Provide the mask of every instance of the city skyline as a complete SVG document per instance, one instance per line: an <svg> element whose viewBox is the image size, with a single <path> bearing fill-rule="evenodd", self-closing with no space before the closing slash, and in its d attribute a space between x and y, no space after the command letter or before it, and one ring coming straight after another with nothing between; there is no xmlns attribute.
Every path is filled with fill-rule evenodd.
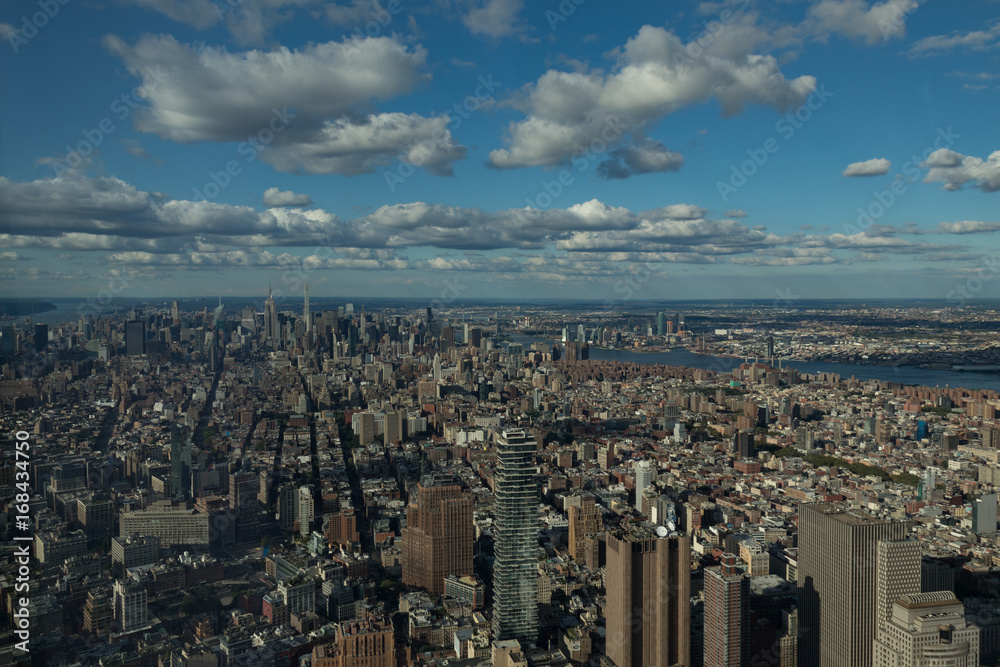
<svg viewBox="0 0 1000 667"><path fill-rule="evenodd" d="M686 2L667 8L568 2L550 7L511 0L417 4L368 0L324 5L314 0L129 0L115 10L74 3L5 8L0 14L4 90L32 102L0 109L0 242L5 290L17 296L93 296L116 285L115 296L141 298L198 292L209 282L217 295L249 296L247 285L293 279L312 284L313 296L496 298L692 299L929 298L961 304L998 296L995 194L1000 188L1000 146L986 110L998 102L996 3L972 2L960 13L916 0L824 0L806 3Z"/></svg>

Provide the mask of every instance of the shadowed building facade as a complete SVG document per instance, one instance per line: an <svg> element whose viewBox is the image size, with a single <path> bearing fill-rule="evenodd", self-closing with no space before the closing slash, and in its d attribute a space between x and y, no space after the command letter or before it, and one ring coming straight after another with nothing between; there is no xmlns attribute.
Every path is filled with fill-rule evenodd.
<svg viewBox="0 0 1000 667"><path fill-rule="evenodd" d="M652 531L639 529L626 533L607 535L606 598L607 656L619 667L647 667L651 665L690 665L690 581L691 541L689 537L659 537Z"/></svg>
<svg viewBox="0 0 1000 667"><path fill-rule="evenodd" d="M800 632L799 649L799 664L823 667L869 667L872 663L872 649L878 622L879 602L877 592L877 560L878 542L885 540L904 540L909 526L904 523L890 523L866 513L828 504L799 505L798 536L799 555L797 576Z"/></svg>

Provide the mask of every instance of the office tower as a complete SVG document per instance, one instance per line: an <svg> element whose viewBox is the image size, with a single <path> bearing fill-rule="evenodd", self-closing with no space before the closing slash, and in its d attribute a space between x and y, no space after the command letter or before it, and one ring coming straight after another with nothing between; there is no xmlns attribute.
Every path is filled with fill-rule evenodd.
<svg viewBox="0 0 1000 667"><path fill-rule="evenodd" d="M663 311L658 312L656 317L657 329L657 335L662 336L666 334L666 317Z"/></svg>
<svg viewBox="0 0 1000 667"><path fill-rule="evenodd" d="M172 324L180 324L179 305L177 300L173 300L171 303L171 316Z"/></svg>
<svg viewBox="0 0 1000 667"><path fill-rule="evenodd" d="M766 340L766 355L768 359L774 359L774 340L773 336L769 335Z"/></svg>
<svg viewBox="0 0 1000 667"><path fill-rule="evenodd" d="M298 489L292 484L284 484L278 489L277 506L278 521L282 530L292 530L297 519L298 493Z"/></svg>
<svg viewBox="0 0 1000 667"><path fill-rule="evenodd" d="M174 424L171 429L170 475L172 493L181 495L186 498L190 496L192 453L192 443L189 428Z"/></svg>
<svg viewBox="0 0 1000 667"><path fill-rule="evenodd" d="M442 365L440 355L439 353L435 353L433 360L433 379L436 381L440 381L442 378Z"/></svg>
<svg viewBox="0 0 1000 667"><path fill-rule="evenodd" d="M571 558L578 562L582 562L584 558L586 538L588 534L598 533L604 529L601 514L595 503L594 495L586 494L581 497L580 506L571 506L568 510L569 523L568 546L568 551Z"/></svg>
<svg viewBox="0 0 1000 667"><path fill-rule="evenodd" d="M849 511L833 504L799 505L798 526L798 558L797 581L799 592L799 622L802 628L810 628L800 639L800 664L824 667L866 667L870 666L877 615L876 580L877 543L882 540L904 540L907 533L907 523L888 523L861 511Z"/></svg>
<svg viewBox="0 0 1000 667"><path fill-rule="evenodd" d="M129 568L144 565L156 564L159 559L159 538L155 536L124 535L112 538L111 553L112 573L114 577L123 578Z"/></svg>
<svg viewBox="0 0 1000 667"><path fill-rule="evenodd" d="M145 588L136 583L120 580L115 580L113 588L115 625L118 632L127 633L143 628L147 623L147 594Z"/></svg>
<svg viewBox="0 0 1000 667"><path fill-rule="evenodd" d="M704 667L742 667L749 663L749 605L750 583L749 578L737 568L737 558L732 552L722 555L720 567L705 568L704 577Z"/></svg>
<svg viewBox="0 0 1000 667"><path fill-rule="evenodd" d="M385 415L383 434L383 441L386 446L403 440L406 434L407 412L401 409L400 411L390 412Z"/></svg>
<svg viewBox="0 0 1000 667"><path fill-rule="evenodd" d="M916 540L907 539L903 540L884 540L878 542L876 552L876 629L891 619L893 604L905 595L921 593L921 563L922 557L920 544Z"/></svg>
<svg viewBox="0 0 1000 667"><path fill-rule="evenodd" d="M436 595L445 593L445 578L449 575L463 576L473 573L473 548L474 544L473 501L471 494L462 488L456 479L426 475L418 483L416 496L408 506L406 527L402 531L403 548L402 555L402 582L407 585L424 588Z"/></svg>
<svg viewBox="0 0 1000 667"><path fill-rule="evenodd" d="M975 499L972 503L972 531L978 534L991 534L997 532L997 493L983 495Z"/></svg>
<svg viewBox="0 0 1000 667"><path fill-rule="evenodd" d="M754 435L752 431L737 431L733 437L733 445L732 452L735 457L745 459L754 457L756 453L754 443Z"/></svg>
<svg viewBox="0 0 1000 667"><path fill-rule="evenodd" d="M880 628L875 638L872 663L877 666L917 666L978 667L980 655L980 628L966 621L963 604L949 591L905 595L894 603L889 621Z"/></svg>
<svg viewBox="0 0 1000 667"><path fill-rule="evenodd" d="M312 325L310 309L309 294L309 286L307 282L304 286L304 299L303 316L306 332L312 332Z"/></svg>
<svg viewBox="0 0 1000 667"><path fill-rule="evenodd" d="M298 491L297 500L296 517L300 524L300 535L309 535L311 531L311 524L315 514L315 503L311 488L308 486L301 486Z"/></svg>
<svg viewBox="0 0 1000 667"><path fill-rule="evenodd" d="M374 414L370 412L363 412L358 415L359 419L358 424L358 436L360 446L366 446L375 441L375 425Z"/></svg>
<svg viewBox="0 0 1000 667"><path fill-rule="evenodd" d="M36 352L42 352L47 348L49 337L49 329L48 325L39 323L34 325L34 336L33 334L35 348Z"/></svg>
<svg viewBox="0 0 1000 667"><path fill-rule="evenodd" d="M659 534L639 528L629 533L609 534L607 538L606 597L607 656L619 667L647 667L651 665L690 665L690 578L691 542L689 537L662 537L664 529Z"/></svg>
<svg viewBox="0 0 1000 667"><path fill-rule="evenodd" d="M537 577L536 547L538 516L536 484L534 478L534 455L537 448L535 438L521 429L505 430L499 442L494 486L495 504L494 547L495 551L493 636L494 640L516 639L530 643L536 639L538 630L538 617L536 601Z"/></svg>
<svg viewBox="0 0 1000 667"><path fill-rule="evenodd" d="M644 491L653 484L654 470L652 462L648 460L641 460L635 466L635 509L641 513L643 512L642 501Z"/></svg>
<svg viewBox="0 0 1000 667"><path fill-rule="evenodd" d="M782 610L783 635L778 639L777 667L798 667L798 640L799 634L798 609Z"/></svg>
<svg viewBox="0 0 1000 667"><path fill-rule="evenodd" d="M95 495L88 498L76 498L76 517L88 539L88 544L92 547L102 545L113 534L114 501L106 495Z"/></svg>
<svg viewBox="0 0 1000 667"><path fill-rule="evenodd" d="M264 311L264 325L263 336L265 341L271 341L275 347L279 347L280 339L280 326L277 314L276 304L271 295L271 290L269 286L268 296L265 302Z"/></svg>
<svg viewBox="0 0 1000 667"><path fill-rule="evenodd" d="M142 356L145 352L145 326L143 322L139 321L127 321L125 331L126 356Z"/></svg>

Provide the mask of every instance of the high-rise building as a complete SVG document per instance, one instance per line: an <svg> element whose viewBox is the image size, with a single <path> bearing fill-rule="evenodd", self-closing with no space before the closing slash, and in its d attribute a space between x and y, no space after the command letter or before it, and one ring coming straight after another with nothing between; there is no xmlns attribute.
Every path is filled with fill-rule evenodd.
<svg viewBox="0 0 1000 667"><path fill-rule="evenodd" d="M142 536L125 535L112 538L111 547L112 573L114 577L123 578L129 568L145 565L155 564L159 558L159 538L154 536Z"/></svg>
<svg viewBox="0 0 1000 667"><path fill-rule="evenodd" d="M304 287L304 299L303 316L306 332L312 332L312 325L310 309L309 294L309 286L307 282Z"/></svg>
<svg viewBox="0 0 1000 667"><path fill-rule="evenodd" d="M651 665L690 665L690 579L691 541L689 537L664 537L640 528L624 534L609 534L607 538L606 599L607 656L619 667L647 667Z"/></svg>
<svg viewBox="0 0 1000 667"><path fill-rule="evenodd" d="M704 577L704 667L742 667L749 664L749 602L750 584L749 577L737 568L737 556L731 553L722 555L721 566L705 569Z"/></svg>
<svg viewBox="0 0 1000 667"><path fill-rule="evenodd" d="M49 337L49 328L47 324L41 323L36 323L34 326L33 338L36 352L42 352L47 348Z"/></svg>
<svg viewBox="0 0 1000 667"><path fill-rule="evenodd" d="M996 493L986 494L974 499L972 503L972 514L973 532L980 534L992 534L997 532L997 510L998 502Z"/></svg>
<svg viewBox="0 0 1000 667"><path fill-rule="evenodd" d="M949 591L905 595L893 604L890 619L877 631L871 663L877 667L920 666L977 667L980 663L980 628L967 622L962 603Z"/></svg>
<svg viewBox="0 0 1000 667"><path fill-rule="evenodd" d="M192 457L192 444L189 428L177 424L173 424L171 430L170 476L172 493L182 495L186 498L190 496Z"/></svg>
<svg viewBox="0 0 1000 667"><path fill-rule="evenodd" d="M145 324L141 321L127 321L125 329L126 356L140 356L145 354Z"/></svg>
<svg viewBox="0 0 1000 667"><path fill-rule="evenodd" d="M907 524L887 522L865 513L827 504L804 504L799 506L798 523L798 566L797 571L799 622L803 630L800 642L799 664L823 667L870 667L877 616L876 576L877 570L877 543L882 540L904 540L907 533Z"/></svg>
<svg viewBox="0 0 1000 667"><path fill-rule="evenodd" d="M142 586L136 583L128 582L119 579L114 582L113 591L115 626L116 630L122 633L127 633L143 628L147 623L148 618L147 611L147 592Z"/></svg>
<svg viewBox="0 0 1000 667"><path fill-rule="evenodd" d="M474 533L472 496L455 479L426 475L419 481L416 495L407 508L407 522L402 531L402 582L407 585L424 588L436 595L445 593L445 578L449 575L461 576L473 574L473 559Z"/></svg>
<svg viewBox="0 0 1000 667"><path fill-rule="evenodd" d="M656 317L657 329L657 335L662 336L666 334L666 317L663 311L658 312Z"/></svg>
<svg viewBox="0 0 1000 667"><path fill-rule="evenodd" d="M311 524L315 514L315 503L312 491L309 486L303 486L298 489L297 504L297 519L300 524L300 535L309 535L311 531Z"/></svg>
<svg viewBox="0 0 1000 667"><path fill-rule="evenodd" d="M375 423L374 414L370 412L364 412L359 414L358 431L359 444L364 447L375 441Z"/></svg>
<svg viewBox="0 0 1000 667"><path fill-rule="evenodd" d="M276 304L271 295L271 291L269 286L268 296L265 302L264 311L264 327L263 336L265 341L271 341L275 347L279 347L280 339L280 325L276 308Z"/></svg>
<svg viewBox="0 0 1000 667"><path fill-rule="evenodd" d="M643 510L642 504L643 492L652 485L654 473L653 463L647 459L635 463L635 507L641 514Z"/></svg>
<svg viewBox="0 0 1000 667"><path fill-rule="evenodd" d="M581 497L579 506L570 506L568 510L569 525L568 544L568 551L571 558L578 562L583 562L587 535L597 533L604 529L601 514L595 503L594 495L586 494Z"/></svg>
<svg viewBox="0 0 1000 667"><path fill-rule="evenodd" d="M915 539L878 541L876 556L876 626L879 627L891 619L893 604L905 595L921 593L921 564L922 556L920 544Z"/></svg>
<svg viewBox="0 0 1000 667"><path fill-rule="evenodd" d="M493 574L494 584L493 640L516 639L532 643L538 636L538 614L536 601L537 581L537 566L536 555L538 512L537 488L534 478L534 457L537 447L535 438L521 429L505 430L500 439L497 456L498 460L494 488L496 521L494 527L495 560Z"/></svg>

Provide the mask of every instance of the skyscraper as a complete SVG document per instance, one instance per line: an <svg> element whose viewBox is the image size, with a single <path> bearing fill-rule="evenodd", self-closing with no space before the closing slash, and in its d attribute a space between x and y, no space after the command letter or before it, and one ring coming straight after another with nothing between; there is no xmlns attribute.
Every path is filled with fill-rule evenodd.
<svg viewBox="0 0 1000 667"><path fill-rule="evenodd" d="M908 528L906 523L890 523L865 513L827 504L814 504L799 506L798 529L799 558L797 571L799 619L801 630L799 664L823 667L867 667L872 664L872 646L874 641L878 606L876 593L877 545L880 540L904 540Z"/></svg>
<svg viewBox="0 0 1000 667"><path fill-rule="evenodd" d="M643 492L652 485L654 471L652 462L648 460L641 460L635 466L635 509L641 513L643 511L642 504Z"/></svg>
<svg viewBox="0 0 1000 667"><path fill-rule="evenodd" d="M997 494L986 494L974 499L972 503L972 514L973 532L980 534L991 534L997 532Z"/></svg>
<svg viewBox="0 0 1000 667"><path fill-rule="evenodd" d="M740 667L749 664L749 578L737 568L737 557L730 552L722 556L720 567L706 568L704 575L704 667Z"/></svg>
<svg viewBox="0 0 1000 667"><path fill-rule="evenodd" d="M305 324L305 328L306 332L312 332L312 327L309 297L309 286L307 282L304 287L304 298L303 317Z"/></svg>
<svg viewBox="0 0 1000 667"><path fill-rule="evenodd" d="M407 507L407 525L403 529L402 580L405 585L422 587L436 595L445 593L445 577L449 575L463 576L473 573L473 554L474 536L472 496L455 479L426 475L418 484L416 497Z"/></svg>
<svg viewBox="0 0 1000 667"><path fill-rule="evenodd" d="M876 562L877 566L876 579L876 626L880 627L891 619L893 604L905 595L921 593L922 556L920 544L916 540L908 539L906 540L880 540L877 545Z"/></svg>
<svg viewBox="0 0 1000 667"><path fill-rule="evenodd" d="M170 457L171 473L171 488L174 495L180 494L186 498L190 496L191 470L192 458L191 448L192 444L189 429L174 423L171 429L171 452Z"/></svg>
<svg viewBox="0 0 1000 667"><path fill-rule="evenodd" d="M141 321L127 321L125 331L126 356L142 356L145 352L145 324Z"/></svg>
<svg viewBox="0 0 1000 667"><path fill-rule="evenodd" d="M569 523L568 550L570 557L579 562L583 560L586 536L601 531L603 527L601 515L595 504L594 496L586 493L581 499L579 506L570 506L568 512Z"/></svg>
<svg viewBox="0 0 1000 667"><path fill-rule="evenodd" d="M629 533L607 535L607 562L605 574L607 594L606 615L607 639L607 655L619 667L646 667L656 665L690 665L690 574L691 542L689 537L663 537L645 529L635 529Z"/></svg>
<svg viewBox="0 0 1000 667"><path fill-rule="evenodd" d="M264 313L264 340L270 340L277 348L280 341L280 327L278 319L275 301L271 298L271 291L269 286L268 297L265 302Z"/></svg>
<svg viewBox="0 0 1000 667"><path fill-rule="evenodd" d="M533 458L537 448L534 437L520 429L504 431L498 447L498 462L494 487L496 520L494 530L495 539L493 640L516 639L531 643L536 639L538 630L538 617L536 601L537 577L536 549L538 514L536 484L534 480Z"/></svg>

